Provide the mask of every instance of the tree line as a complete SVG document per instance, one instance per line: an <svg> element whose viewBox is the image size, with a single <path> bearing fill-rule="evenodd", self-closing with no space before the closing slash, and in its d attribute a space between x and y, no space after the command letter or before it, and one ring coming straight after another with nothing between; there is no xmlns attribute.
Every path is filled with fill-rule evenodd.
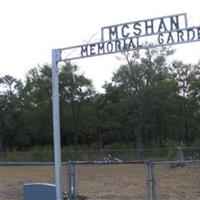
<svg viewBox="0 0 200 200"><path fill-rule="evenodd" d="M164 147L175 144L177 145L181 143L187 146L196 145L200 144L200 63L194 64L185 64L181 61L174 60L169 62L169 56L173 54L174 50L164 47L163 48L147 49L141 52L124 53L119 57L126 63L121 65L117 71L113 73L111 81L105 83L103 87L105 92L102 93L95 91L92 81L86 77L80 71L78 66L71 63L64 63L59 70L60 110L61 136L62 146L68 146L72 145L75 149L82 145L91 146L96 149L100 149L107 145L120 144L125 144L137 149L157 147ZM19 150L26 150L36 146L43 146L52 145L53 141L52 124L52 105L51 66L47 64L30 69L23 82L14 77L7 75L0 77L0 151L6 151L14 149Z"/></svg>

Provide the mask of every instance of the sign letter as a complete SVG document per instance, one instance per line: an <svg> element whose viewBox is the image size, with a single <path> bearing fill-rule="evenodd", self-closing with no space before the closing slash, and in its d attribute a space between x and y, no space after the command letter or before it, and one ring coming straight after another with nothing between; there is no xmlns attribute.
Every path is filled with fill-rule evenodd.
<svg viewBox="0 0 200 200"><path fill-rule="evenodd" d="M118 31L117 26L112 26L114 27L109 27L109 38L110 40L115 39L113 40L118 39ZM114 30L113 31L113 29L114 29ZM114 37L114 38L113 39L113 37Z"/></svg>

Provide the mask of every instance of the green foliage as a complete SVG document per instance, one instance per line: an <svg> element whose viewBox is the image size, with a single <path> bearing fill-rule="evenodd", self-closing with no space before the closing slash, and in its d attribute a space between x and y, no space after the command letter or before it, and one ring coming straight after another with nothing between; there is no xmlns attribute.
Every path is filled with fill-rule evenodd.
<svg viewBox="0 0 200 200"><path fill-rule="evenodd" d="M124 143L112 143L108 145L105 145L103 149L106 150L132 150L133 149L133 145L132 144Z"/></svg>
<svg viewBox="0 0 200 200"><path fill-rule="evenodd" d="M113 73L112 80L104 85L105 93L101 94L95 91L92 82L80 72L78 66L70 63L66 63L59 69L60 109L61 139L64 152L75 152L76 157L80 151L89 150L128 149L132 148L137 149L142 153L144 148L152 148L173 147L181 142L186 146L199 144L200 139L200 62L194 65L190 64L185 64L180 61L167 62L169 56L173 54L173 50L166 48L148 49L141 52L126 52L122 56L124 62L115 73ZM3 88L0 92L0 151L6 151L11 150L15 151L24 150L29 150L37 154L36 152L51 151L53 146L52 113L51 68L48 64L36 67L28 72L23 83L15 78L8 75L0 77L0 87ZM85 158L92 156L84 154ZM174 153L169 152L169 157Z"/></svg>

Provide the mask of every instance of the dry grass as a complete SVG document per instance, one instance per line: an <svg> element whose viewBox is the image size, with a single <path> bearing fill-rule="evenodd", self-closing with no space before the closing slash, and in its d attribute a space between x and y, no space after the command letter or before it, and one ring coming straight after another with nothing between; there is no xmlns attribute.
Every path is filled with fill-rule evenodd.
<svg viewBox="0 0 200 200"><path fill-rule="evenodd" d="M144 165L128 164L130 165L92 165L76 166L76 173L77 193L86 196L88 199L95 200L144 200L146 196L146 169ZM200 200L200 166L193 164L184 167L172 168L168 165L156 165L155 170L157 185L157 193L160 200ZM22 200L22 189L24 183L41 182L46 182L53 183L54 171L54 166L14 166L12 167L0 167L0 200ZM66 165L63 169L63 180L64 190L66 191L67 176Z"/></svg>

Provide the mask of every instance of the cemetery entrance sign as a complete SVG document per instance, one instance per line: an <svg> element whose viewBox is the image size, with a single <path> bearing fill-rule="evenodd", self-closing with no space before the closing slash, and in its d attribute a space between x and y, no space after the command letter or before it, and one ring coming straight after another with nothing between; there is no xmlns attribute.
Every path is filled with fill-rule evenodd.
<svg viewBox="0 0 200 200"><path fill-rule="evenodd" d="M99 42L82 44L70 47L55 49L52 50L52 82L53 104L53 122L54 144L55 173L56 183L56 199L59 200L63 199L62 195L61 182L61 156L60 133L60 123L59 98L58 73L58 63L64 61L64 62L73 60L78 59L110 54L130 51L142 49L151 48L169 45L173 45L200 41L200 26L188 27L187 18L186 12L179 14L142 20L125 23L102 27L100 32L101 36L101 40Z"/></svg>
<svg viewBox="0 0 200 200"><path fill-rule="evenodd" d="M136 21L108 26L101 28L101 39L99 42L91 43L64 48L59 49L60 51L60 61L72 60L77 59L90 57L103 55L135 50L140 49L150 48L162 46L179 44L191 42L195 42L200 40L200 26L188 27L187 18L185 13L179 14Z"/></svg>

